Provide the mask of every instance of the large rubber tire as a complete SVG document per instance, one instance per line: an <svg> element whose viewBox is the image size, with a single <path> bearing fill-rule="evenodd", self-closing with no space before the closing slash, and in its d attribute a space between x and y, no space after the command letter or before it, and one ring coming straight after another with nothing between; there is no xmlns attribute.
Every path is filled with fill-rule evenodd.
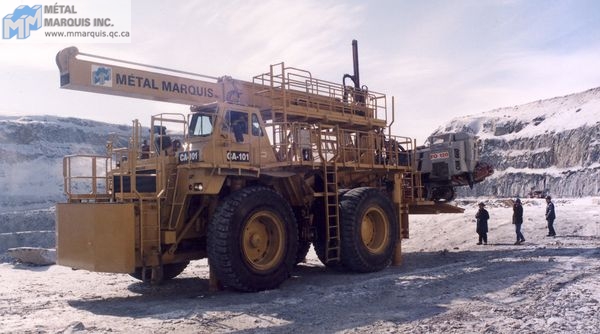
<svg viewBox="0 0 600 334"><path fill-rule="evenodd" d="M341 255L342 265L352 271L359 272L372 272L379 271L385 268L391 263L399 233L397 219L393 205L390 199L377 189L365 187L353 189L346 193L340 202L341 238Z"/></svg>
<svg viewBox="0 0 600 334"><path fill-rule="evenodd" d="M185 262L177 263L172 263L163 265L163 274L162 281L170 280L182 273L189 264L189 260ZM141 267L135 269L135 272L130 274L130 276L142 281L150 282L151 278L151 270L146 271L145 280L142 272L143 272Z"/></svg>
<svg viewBox="0 0 600 334"><path fill-rule="evenodd" d="M308 251L309 253L311 243L308 241L299 241L296 258L295 261L295 265L296 265L302 262L305 262Z"/></svg>
<svg viewBox="0 0 600 334"><path fill-rule="evenodd" d="M298 245L295 262L295 265L305 261L310 248L311 242L308 240L302 240L301 236L302 224L309 225L308 220L304 218L300 209L296 209L298 210L294 210L294 216L295 216L298 228L298 234L299 236Z"/></svg>
<svg viewBox="0 0 600 334"><path fill-rule="evenodd" d="M253 186L233 193L224 199L222 203L217 207L208 227L207 238L208 258L211 268L223 285L242 291L258 291L276 288L289 277L295 263L298 244L298 230L293 211L287 201L274 191L268 188L260 186Z"/></svg>
<svg viewBox="0 0 600 334"><path fill-rule="evenodd" d="M450 202L456 198L456 194L452 186L434 186L426 188L426 192L425 197L430 200L437 202Z"/></svg>

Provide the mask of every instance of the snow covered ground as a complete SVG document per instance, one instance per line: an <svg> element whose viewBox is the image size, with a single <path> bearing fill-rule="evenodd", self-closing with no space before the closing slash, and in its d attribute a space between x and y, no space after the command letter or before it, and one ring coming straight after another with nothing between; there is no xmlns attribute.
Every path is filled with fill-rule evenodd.
<svg viewBox="0 0 600 334"><path fill-rule="evenodd" d="M307 259L279 289L257 293L242 293L231 291L209 292L206 260L193 262L179 277L159 287L146 286L125 275L94 273L57 266L32 267L21 264L0 264L0 333L108 333L214 333L225 332L250 333L598 333L600 325L600 198L555 199L557 217L556 224L557 238L548 238L544 218L545 202L539 199L524 199L525 217L523 231L527 241L521 246L512 245L516 239L511 219L511 200L485 199L490 216L489 245L477 246L474 218L478 199L460 200L459 205L466 208L465 214L411 216L410 239L403 241L404 264L369 274L351 274L325 269L311 251Z"/></svg>

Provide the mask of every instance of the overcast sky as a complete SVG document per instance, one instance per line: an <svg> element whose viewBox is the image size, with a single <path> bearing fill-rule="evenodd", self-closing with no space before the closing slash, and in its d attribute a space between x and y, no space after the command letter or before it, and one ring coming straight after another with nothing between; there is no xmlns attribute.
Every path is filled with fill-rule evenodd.
<svg viewBox="0 0 600 334"><path fill-rule="evenodd" d="M315 77L340 83L344 73L352 74L351 40L358 39L362 84L375 91L395 97L396 122L393 128L395 134L416 138L419 144L440 125L456 117L480 113L489 110L577 92L600 86L600 1L507 0L371 1L296 0L182 1L132 0L132 42L128 44L78 44L80 51L214 76L229 75L242 81L267 71L269 65L283 61L288 65L310 70ZM54 54L70 44L0 44L0 88L2 99L0 114L42 114L72 116L125 124L136 118L148 125L150 116L162 112L188 111L184 106L58 89L59 76Z"/></svg>

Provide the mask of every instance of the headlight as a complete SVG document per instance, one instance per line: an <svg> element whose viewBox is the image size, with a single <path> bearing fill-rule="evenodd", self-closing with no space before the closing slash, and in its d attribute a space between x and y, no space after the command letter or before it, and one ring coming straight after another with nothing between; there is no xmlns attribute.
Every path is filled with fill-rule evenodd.
<svg viewBox="0 0 600 334"><path fill-rule="evenodd" d="M195 183L194 185L193 183L192 190L197 191L201 191L199 192L203 191L203 184L201 183Z"/></svg>

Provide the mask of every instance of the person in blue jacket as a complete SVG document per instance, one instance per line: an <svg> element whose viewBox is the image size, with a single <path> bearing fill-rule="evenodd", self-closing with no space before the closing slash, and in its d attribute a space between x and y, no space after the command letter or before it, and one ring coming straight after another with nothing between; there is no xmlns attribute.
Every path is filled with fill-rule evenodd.
<svg viewBox="0 0 600 334"><path fill-rule="evenodd" d="M556 232L555 232L553 224L556 217L555 212L554 205L551 200L551 196L546 196L546 202L547 204L545 216L546 220L547 220L548 234L547 236L552 237L556 236Z"/></svg>
<svg viewBox="0 0 600 334"><path fill-rule="evenodd" d="M477 224L476 231L479 236L479 240L477 244L478 245L484 244L487 245L487 239L488 225L489 215L488 211L484 208L485 204L481 202L477 205L479 205L479 209L475 216Z"/></svg>

